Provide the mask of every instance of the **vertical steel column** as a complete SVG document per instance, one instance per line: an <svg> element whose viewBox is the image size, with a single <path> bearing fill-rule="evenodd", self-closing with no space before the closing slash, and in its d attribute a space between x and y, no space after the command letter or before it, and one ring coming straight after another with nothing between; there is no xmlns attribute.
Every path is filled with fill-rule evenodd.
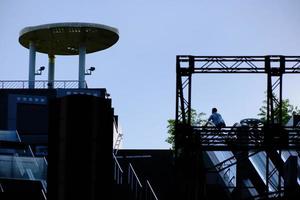
<svg viewBox="0 0 300 200"><path fill-rule="evenodd" d="M279 60L277 55L273 60L270 56L266 56L265 59L265 68L267 75L267 124L278 124L282 125L282 76L284 72L285 74L285 57L283 56L279 56ZM279 68L273 67L272 69L271 63L274 62L279 62L280 65ZM275 77L279 77L278 78L273 84L273 79L271 79ZM278 88L279 85L279 90ZM277 88L277 93L276 91ZM277 111L276 113L274 112Z"/></svg>
<svg viewBox="0 0 300 200"><path fill-rule="evenodd" d="M79 88L85 88L85 61L86 51L86 47L83 45L82 44L79 48L79 74L78 78L79 84Z"/></svg>
<svg viewBox="0 0 300 200"><path fill-rule="evenodd" d="M175 146L175 156L177 161L179 141L178 129L180 112L181 112L179 100L183 99L182 98L182 94L181 89L182 86L181 81L180 69L180 65L179 56L176 56L176 108L175 125L175 138L174 136L175 142L174 140ZM182 106L182 101L181 104Z"/></svg>
<svg viewBox="0 0 300 200"><path fill-rule="evenodd" d="M270 74L271 68L270 58L271 57L267 56L265 58L265 71L267 74L267 111L266 115L267 113L266 119L267 127L270 123L270 119L271 121L270 116L270 100L272 97L270 93L272 91L271 84L272 86L271 82L271 78Z"/></svg>
<svg viewBox="0 0 300 200"><path fill-rule="evenodd" d="M279 78L279 101L278 99L279 103L279 124L283 125L283 121L282 104L282 85L283 79L282 81L283 73L285 73L285 58L284 56L280 56L280 61Z"/></svg>
<svg viewBox="0 0 300 200"><path fill-rule="evenodd" d="M282 107L282 77L285 72L285 56L265 56L265 68L267 75L267 125L266 123L267 128L265 134L265 139L267 139L267 144L271 146L273 142L281 142L284 144L283 138L284 134L282 126L283 126L283 121L282 116L283 118ZM270 181L271 177L269 175L270 171L269 167L270 163L269 156L270 151L276 151L268 149L266 152L266 186L265 190L267 195L269 191ZM281 189L281 169L278 169L278 183L277 187L280 192ZM279 67L272 67L272 62L279 62ZM281 155L281 149L280 151L280 157ZM273 79L278 78L275 80Z"/></svg>
<svg viewBox="0 0 300 200"><path fill-rule="evenodd" d="M281 191L281 180L282 172L281 174L282 169L279 169L278 172L278 185L277 190L280 191ZM281 148L279 151L279 156L281 159L282 152Z"/></svg>
<svg viewBox="0 0 300 200"><path fill-rule="evenodd" d="M273 124L274 124L275 120L274 115L274 109L273 98L272 81L272 76L270 71L267 76L268 76L267 79L267 123L268 125Z"/></svg>
<svg viewBox="0 0 300 200"><path fill-rule="evenodd" d="M280 58L280 73L279 82L280 80L279 87L279 122L282 126L283 125L283 121L282 104L282 93L283 73L285 73L285 58L286 57L282 56ZM284 175L280 172L282 172L282 170L278 170L278 191L281 191L281 177ZM279 155L281 159L281 157L282 151L280 150L279 149Z"/></svg>
<svg viewBox="0 0 300 200"><path fill-rule="evenodd" d="M55 65L55 56L50 54L48 56L49 60L48 65L48 88L50 89L54 88L54 81Z"/></svg>
<svg viewBox="0 0 300 200"><path fill-rule="evenodd" d="M35 85L35 72L36 56L36 51L35 44L31 41L30 40L29 47L29 72L28 87L31 89L33 89Z"/></svg>
<svg viewBox="0 0 300 200"><path fill-rule="evenodd" d="M180 67L179 56L176 56L176 111L175 122L178 123L179 119L179 114L180 116L179 111L180 113L179 104L179 100L181 97L180 87L182 87L181 84L180 78L181 80L180 71Z"/></svg>
<svg viewBox="0 0 300 200"><path fill-rule="evenodd" d="M188 84L188 125L192 125L191 118L192 118L191 113L192 108L191 107L191 103L192 87L192 75L194 71L195 64L195 60L193 56L189 56L189 67L188 82L189 86Z"/></svg>
<svg viewBox="0 0 300 200"><path fill-rule="evenodd" d="M268 154L269 154L267 150L266 152L266 185L265 190L266 194L266 198L268 198L269 188L269 178L270 180L269 175L269 158Z"/></svg>
<svg viewBox="0 0 300 200"><path fill-rule="evenodd" d="M279 108L278 113L279 111L278 115L278 119L279 117L278 122L279 124L283 125L283 120L282 105L282 74L280 74L278 81L279 79L279 96L278 103L279 105L278 106Z"/></svg>

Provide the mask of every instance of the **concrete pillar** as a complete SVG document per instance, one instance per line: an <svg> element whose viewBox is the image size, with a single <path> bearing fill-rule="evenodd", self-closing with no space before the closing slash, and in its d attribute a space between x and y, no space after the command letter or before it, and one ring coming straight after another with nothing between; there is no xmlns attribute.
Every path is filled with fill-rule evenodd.
<svg viewBox="0 0 300 200"><path fill-rule="evenodd" d="M30 40L29 49L29 74L28 85L30 89L33 89L35 85L35 72L36 56L36 51L35 44L31 41Z"/></svg>
<svg viewBox="0 0 300 200"><path fill-rule="evenodd" d="M55 65L55 56L50 54L48 56L49 60L48 65L48 88L51 89L54 87L54 81Z"/></svg>
<svg viewBox="0 0 300 200"><path fill-rule="evenodd" d="M79 88L85 88L85 61L86 51L86 47L83 45L82 44L79 48L79 79L78 77L79 84Z"/></svg>

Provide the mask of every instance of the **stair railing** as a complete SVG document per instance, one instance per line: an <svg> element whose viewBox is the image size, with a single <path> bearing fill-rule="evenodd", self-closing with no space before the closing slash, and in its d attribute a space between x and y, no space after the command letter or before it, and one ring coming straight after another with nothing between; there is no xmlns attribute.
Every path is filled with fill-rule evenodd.
<svg viewBox="0 0 300 200"><path fill-rule="evenodd" d="M114 134L118 135L116 137L115 143L113 148L114 150L114 154L117 155L117 153L120 147L121 142L123 138L123 136L122 132L120 128L116 122L114 118L113 124L114 132Z"/></svg>
<svg viewBox="0 0 300 200"><path fill-rule="evenodd" d="M113 153L114 165L114 180L115 180L117 184L123 184L123 171L115 155Z"/></svg>
<svg viewBox="0 0 300 200"><path fill-rule="evenodd" d="M130 164L129 162L127 174L128 173L127 182L129 186L131 191L133 192L135 200L158 200L157 196L152 187L149 180L146 179L146 184L143 188L143 186L131 163ZM117 184L123 184L123 177L124 173L121 167L115 154L111 154L113 155L114 165L114 173L113 175L115 180Z"/></svg>
<svg viewBox="0 0 300 200"><path fill-rule="evenodd" d="M129 163L128 170L128 183L130 187L130 188L134 193L135 199L140 200L142 199L142 195L143 187L133 167L131 163Z"/></svg>
<svg viewBox="0 0 300 200"><path fill-rule="evenodd" d="M158 199L149 181L147 180L146 180L145 195L145 200L158 200Z"/></svg>

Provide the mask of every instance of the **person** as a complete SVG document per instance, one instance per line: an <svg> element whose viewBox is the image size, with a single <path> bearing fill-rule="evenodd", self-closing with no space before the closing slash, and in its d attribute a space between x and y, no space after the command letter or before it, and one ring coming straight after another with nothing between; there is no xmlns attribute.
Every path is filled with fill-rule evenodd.
<svg viewBox="0 0 300 200"><path fill-rule="evenodd" d="M221 128L226 126L226 125L221 115L218 113L216 108L212 108L212 113L208 119L208 122L211 121L214 123L217 128L221 129Z"/></svg>

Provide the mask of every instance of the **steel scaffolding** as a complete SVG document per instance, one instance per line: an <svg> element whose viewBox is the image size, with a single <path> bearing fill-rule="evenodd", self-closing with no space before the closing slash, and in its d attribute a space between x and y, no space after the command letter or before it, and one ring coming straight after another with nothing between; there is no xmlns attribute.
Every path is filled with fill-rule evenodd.
<svg viewBox="0 0 300 200"><path fill-rule="evenodd" d="M300 150L300 128L295 126L287 127L283 126L282 117L282 88L283 82L282 78L284 74L300 74L300 56L285 56L279 55L257 56L202 56L180 55L176 57L176 109L175 132L175 153L177 160L187 157L191 158L190 153L201 155L201 151L232 151L236 152L261 151L266 151L266 185L265 189L266 197L268 199L270 178L274 172L269 170L269 158L274 151L279 151L280 156L282 150ZM191 121L192 113L191 103L192 101L192 74L203 74L208 73L212 74L216 73L221 74L267 74L267 106L266 121L263 126L247 129L241 129L228 126L220 130L213 127L193 126ZM279 175L278 191L282 190L281 178L282 174L282 165L278 171Z"/></svg>

